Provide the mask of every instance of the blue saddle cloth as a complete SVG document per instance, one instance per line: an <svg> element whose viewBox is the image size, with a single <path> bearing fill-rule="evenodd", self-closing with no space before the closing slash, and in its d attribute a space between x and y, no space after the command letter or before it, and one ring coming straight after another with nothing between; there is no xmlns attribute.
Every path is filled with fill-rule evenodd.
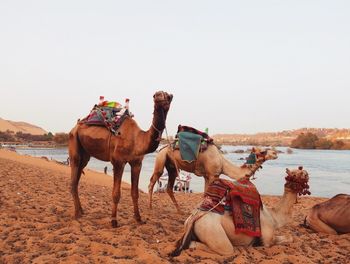
<svg viewBox="0 0 350 264"><path fill-rule="evenodd" d="M189 132L180 132L177 134L179 147L181 155L181 158L186 161L191 162L197 159L199 152L202 138L204 138L200 135Z"/></svg>

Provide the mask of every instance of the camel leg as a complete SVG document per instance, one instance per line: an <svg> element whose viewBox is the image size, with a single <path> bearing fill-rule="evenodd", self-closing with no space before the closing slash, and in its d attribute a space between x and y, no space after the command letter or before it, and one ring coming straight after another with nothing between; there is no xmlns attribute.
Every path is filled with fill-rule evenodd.
<svg viewBox="0 0 350 264"><path fill-rule="evenodd" d="M274 244L279 245L287 244L288 243L292 243L293 241L293 237L289 236L275 236L274 239Z"/></svg>
<svg viewBox="0 0 350 264"><path fill-rule="evenodd" d="M158 180L159 180L162 175L164 170L164 166L161 168L157 168L157 164L156 166L153 173L148 186L149 202L149 208L152 209L152 198L154 186Z"/></svg>
<svg viewBox="0 0 350 264"><path fill-rule="evenodd" d="M167 148L165 148L158 153L156 157L154 170L148 186L149 202L149 208L152 209L152 198L154 186L159 179L162 175L164 170L166 160Z"/></svg>
<svg viewBox="0 0 350 264"><path fill-rule="evenodd" d="M152 201L154 185L155 185L162 175L163 173L163 168L162 171L160 171L154 172L150 180L150 182L148 186L149 202L149 208L152 209Z"/></svg>
<svg viewBox="0 0 350 264"><path fill-rule="evenodd" d="M152 199L154 186L159 179L161 177L162 173L161 174L157 172L154 172L151 177L150 182L148 186L149 203L149 208L152 209Z"/></svg>
<svg viewBox="0 0 350 264"><path fill-rule="evenodd" d="M218 253L212 250L205 244L201 242L195 241L191 241L189 247L191 249L193 249L202 250L206 252L211 253L217 254Z"/></svg>
<svg viewBox="0 0 350 264"><path fill-rule="evenodd" d="M112 206L112 210L111 223L113 228L116 228L118 224L117 223L117 209L121 194L121 182L123 171L124 171L125 163L113 163L114 181L112 195L112 202L113 200Z"/></svg>
<svg viewBox="0 0 350 264"><path fill-rule="evenodd" d="M264 246L268 247L272 246L275 242L276 238L275 233L275 229L270 219L271 219L271 215L270 214L267 210L263 209L264 210L260 211L260 219L261 235L261 239Z"/></svg>
<svg viewBox="0 0 350 264"><path fill-rule="evenodd" d="M71 169L71 193L73 198L75 210L75 217L76 219L80 218L83 214L83 211L79 197L78 190L79 180L80 180L83 169L87 164L90 158L90 156L85 153L84 154L81 150L81 153L70 153L70 157L71 165L70 163Z"/></svg>
<svg viewBox="0 0 350 264"><path fill-rule="evenodd" d="M199 240L203 243L209 248L215 252L222 255L228 255L233 253L234 249L221 223L222 216L218 214L206 214L195 223L194 231ZM199 247L205 249L203 245L198 244Z"/></svg>
<svg viewBox="0 0 350 264"><path fill-rule="evenodd" d="M307 224L309 225L312 230L323 233L332 234L336 235L337 233L338 232L331 227L326 224L322 221L321 221L316 212L312 209L306 219Z"/></svg>
<svg viewBox="0 0 350 264"><path fill-rule="evenodd" d="M145 222L141 220L141 215L140 217L138 202L139 194L139 190L138 186L139 182L139 177L142 165L142 160L140 161L134 162L130 164L131 166L131 194L133 202L134 212L134 217L137 222L141 224L144 224Z"/></svg>
<svg viewBox="0 0 350 264"><path fill-rule="evenodd" d="M172 201L176 208L178 212L178 213L182 214L183 213L175 198L173 190L174 186L175 180L178 176L178 172L176 168L170 165L166 164L166 168L168 172L169 176L168 177L168 181L167 192Z"/></svg>

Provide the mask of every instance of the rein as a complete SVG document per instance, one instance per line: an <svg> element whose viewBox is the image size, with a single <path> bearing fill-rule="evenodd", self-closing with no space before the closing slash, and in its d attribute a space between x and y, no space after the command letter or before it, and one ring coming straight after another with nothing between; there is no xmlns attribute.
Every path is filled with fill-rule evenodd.
<svg viewBox="0 0 350 264"><path fill-rule="evenodd" d="M203 212L203 214L202 214L195 219L194 221L196 221L205 215L212 211L218 206L223 203L226 198L226 197L228 193L229 189L227 189L224 196L221 199L218 203L208 210L207 211L203 211L199 209L198 209L202 203L202 201L196 206L197 210L191 214L192 217L196 216L199 212Z"/></svg>
<svg viewBox="0 0 350 264"><path fill-rule="evenodd" d="M248 178L252 177L252 180L257 179L254 176L256 172L257 171L261 168L263 167L260 165L266 161L265 156L261 157L263 158L258 158L254 164L249 164L245 163L242 167L245 167L249 169L251 171L244 176Z"/></svg>
<svg viewBox="0 0 350 264"><path fill-rule="evenodd" d="M157 139L155 140L157 141L161 141L161 136L164 130L165 128L166 130L165 122L164 111L161 107L161 120L164 124L164 127L161 129L159 129L155 126L153 120L152 123L152 127L157 131L158 135Z"/></svg>
<svg viewBox="0 0 350 264"><path fill-rule="evenodd" d="M160 130L153 124L153 121L152 123L152 127L158 132L158 136L156 140L156 141L160 141L161 140L161 136L163 132L164 129Z"/></svg>

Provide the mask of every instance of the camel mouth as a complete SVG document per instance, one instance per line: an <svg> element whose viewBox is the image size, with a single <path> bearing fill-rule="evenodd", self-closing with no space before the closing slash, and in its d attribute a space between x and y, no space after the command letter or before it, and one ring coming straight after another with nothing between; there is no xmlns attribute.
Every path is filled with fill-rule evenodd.
<svg viewBox="0 0 350 264"><path fill-rule="evenodd" d="M158 101L162 101L167 100L171 102L173 97L173 95L163 91L159 91L157 92L153 95L153 98Z"/></svg>
<svg viewBox="0 0 350 264"><path fill-rule="evenodd" d="M273 151L269 149L267 149L263 151L256 151L257 149L254 150L257 152L255 153L258 159L262 159L261 158L267 161L268 160L274 160L278 158L277 152Z"/></svg>
<svg viewBox="0 0 350 264"><path fill-rule="evenodd" d="M172 102L173 96L173 95L163 91L159 91L155 93L153 97L154 97L154 103L158 105L164 109L167 110L169 110L171 102Z"/></svg>
<svg viewBox="0 0 350 264"><path fill-rule="evenodd" d="M274 153L270 155L269 154L268 159L273 160L277 159L278 157L277 153Z"/></svg>

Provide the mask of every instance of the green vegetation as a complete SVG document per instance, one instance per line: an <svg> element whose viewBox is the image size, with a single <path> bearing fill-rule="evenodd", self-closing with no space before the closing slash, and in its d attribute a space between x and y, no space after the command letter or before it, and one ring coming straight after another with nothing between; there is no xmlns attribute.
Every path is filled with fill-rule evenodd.
<svg viewBox="0 0 350 264"><path fill-rule="evenodd" d="M348 147L344 142L340 140L332 141L328 139L324 138L320 138L316 135L310 132L306 133L302 133L298 135L296 139L294 139L291 143L291 147L293 148L306 149L338 149L336 150L348 149L349 145Z"/></svg>
<svg viewBox="0 0 350 264"><path fill-rule="evenodd" d="M34 135L27 133L19 132L15 133L12 131L8 130L4 132L0 131L0 142L6 143L17 144L27 144L45 146L64 146L68 144L68 140L69 136L67 133L58 133L54 134L50 132L46 134L40 135Z"/></svg>

